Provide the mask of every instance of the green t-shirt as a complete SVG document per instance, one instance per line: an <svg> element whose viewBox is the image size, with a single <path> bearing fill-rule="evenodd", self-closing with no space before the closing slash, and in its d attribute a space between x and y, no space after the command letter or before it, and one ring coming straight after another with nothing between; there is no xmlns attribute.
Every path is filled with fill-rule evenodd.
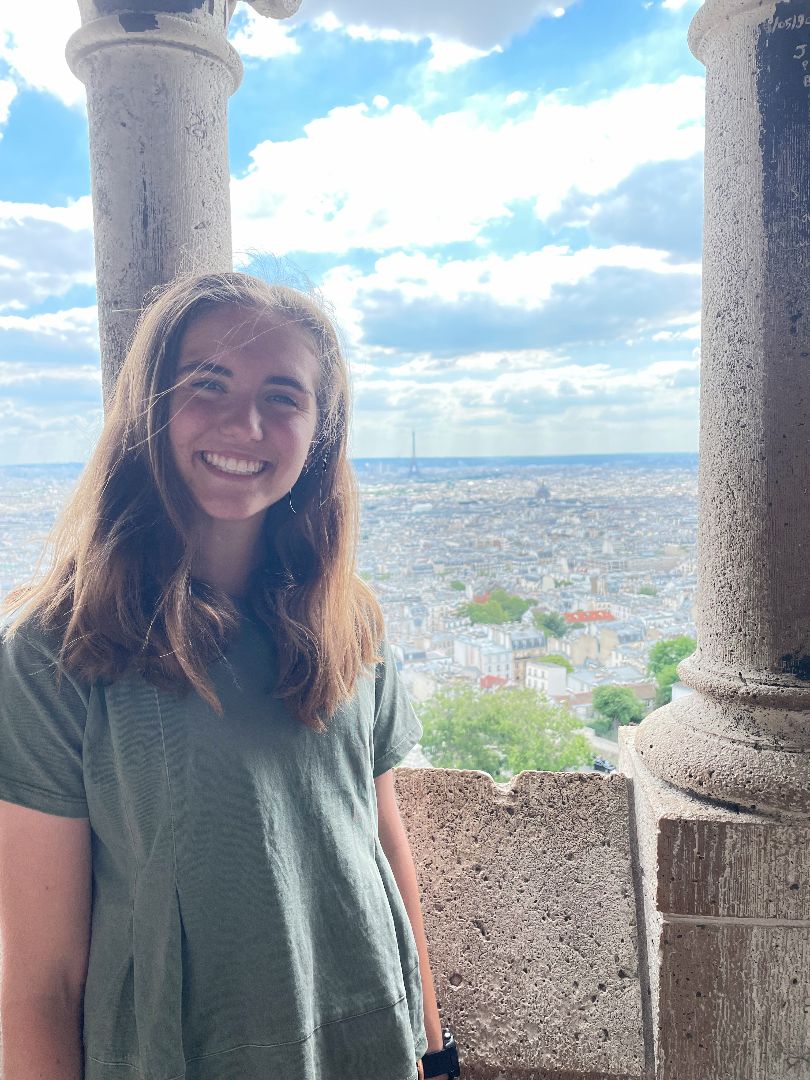
<svg viewBox="0 0 810 1080"><path fill-rule="evenodd" d="M225 712L220 718L196 695L157 689L133 673L107 686L85 686L65 674L57 681L53 646L28 623L0 648L0 799L62 816L89 817L92 830L93 895L91 945L84 1001L85 1080L360 1080L414 1080L417 1058L426 1052L418 955L406 910L378 838L374 778L398 763L419 739L421 730L397 674L390 648L320 735L293 719L273 693L273 655L265 630L246 616L225 655L209 669Z"/></svg>

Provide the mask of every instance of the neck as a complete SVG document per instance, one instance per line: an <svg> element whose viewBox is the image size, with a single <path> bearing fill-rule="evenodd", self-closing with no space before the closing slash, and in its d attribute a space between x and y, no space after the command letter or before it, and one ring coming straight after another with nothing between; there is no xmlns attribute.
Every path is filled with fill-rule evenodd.
<svg viewBox="0 0 810 1080"><path fill-rule="evenodd" d="M263 516L258 514L255 520L245 521L226 521L207 519L201 524L198 549L191 569L195 577L222 590L232 597L240 597L244 595L250 575L259 563L259 551L258 546Z"/></svg>

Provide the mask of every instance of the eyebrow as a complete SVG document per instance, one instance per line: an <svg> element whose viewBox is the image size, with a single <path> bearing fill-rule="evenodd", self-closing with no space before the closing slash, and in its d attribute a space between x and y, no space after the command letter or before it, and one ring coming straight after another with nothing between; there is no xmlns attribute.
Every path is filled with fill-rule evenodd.
<svg viewBox="0 0 810 1080"><path fill-rule="evenodd" d="M233 378L233 371L213 361L204 361L192 362L183 365L177 372L178 379L185 373L206 372L230 378ZM269 385L286 386L294 389L307 396L313 396L306 386L294 377L282 375L270 375L264 380L262 385Z"/></svg>

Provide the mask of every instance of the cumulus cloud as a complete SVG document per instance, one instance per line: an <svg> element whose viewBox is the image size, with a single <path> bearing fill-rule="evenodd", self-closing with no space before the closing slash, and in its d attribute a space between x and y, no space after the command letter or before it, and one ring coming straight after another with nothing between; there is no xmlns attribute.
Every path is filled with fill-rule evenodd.
<svg viewBox="0 0 810 1080"><path fill-rule="evenodd" d="M69 37L81 25L77 4L58 0L47 5L47 11L43 11L43 5L35 2L4 3L0 15L0 58L10 67L13 79L23 86L51 94L68 106L75 106L84 103L84 87L71 72L65 59L65 46Z"/></svg>
<svg viewBox="0 0 810 1080"><path fill-rule="evenodd" d="M479 48L462 40L448 39L434 33L423 33L401 30L391 26L380 26L363 23L342 23L331 9L312 19L312 25L317 29L329 32L340 32L352 39L370 42L405 42L413 44L426 40L430 42L430 53L426 69L432 73L443 73L451 71L496 52L502 52L501 44L495 44L487 48Z"/></svg>
<svg viewBox="0 0 810 1080"><path fill-rule="evenodd" d="M0 125L4 124L7 120L11 104L17 92L17 88L14 82L9 79L0 79Z"/></svg>
<svg viewBox="0 0 810 1080"><path fill-rule="evenodd" d="M643 449L655 450L680 449L696 441L698 412L696 371L693 363L654 362L637 371L604 363L586 364L569 362L542 370L505 371L487 380L459 377L443 387L420 378L369 377L357 380L355 414L355 454L364 455L406 454L410 430L415 427L422 454L455 453L455 433L463 427L477 453L577 453Z"/></svg>
<svg viewBox="0 0 810 1080"><path fill-rule="evenodd" d="M66 309L62 311L25 316L17 315L0 315L0 349L7 337L11 335L18 339L25 338L32 342L40 343L45 341L80 348L98 349L98 320L96 305L86 307Z"/></svg>
<svg viewBox="0 0 810 1080"><path fill-rule="evenodd" d="M555 348L595 341L624 341L629 337L684 323L699 302L700 264L671 264L665 252L626 246L573 250L563 245L551 245L534 252L507 257L491 254L472 260L451 260L422 253L395 253L379 259L368 275L346 264L326 273L322 288L335 307L346 336L353 342L415 353L425 351L437 356L506 350Z"/></svg>
<svg viewBox="0 0 810 1080"><path fill-rule="evenodd" d="M300 47L289 24L275 19L262 17L254 10L243 5L230 25L229 36L230 42L242 57L257 59L268 59L300 53Z"/></svg>
<svg viewBox="0 0 810 1080"><path fill-rule="evenodd" d="M40 302L49 297L62 295L75 285L94 285L91 199L87 196L61 207L29 203L0 202L0 250L4 254L0 264L0 312L20 310Z"/></svg>
<svg viewBox="0 0 810 1080"><path fill-rule="evenodd" d="M528 29L536 19L546 16L560 17L576 0L512 0L508 3L471 3L467 0L444 0L439 5L431 0L409 0L408 4L395 0L306 0L294 21L300 21L330 15L335 29L345 25L362 25L375 30L394 30L420 38L428 37L460 42L486 52L507 41L514 35Z"/></svg>
<svg viewBox="0 0 810 1080"><path fill-rule="evenodd" d="M682 259L691 260L700 258L702 237L703 197L703 155L699 154L685 160L643 163L615 187L594 199L585 197L578 190L572 193L555 216L555 225L574 224L587 226L589 236L596 241L612 243L640 243L665 250Z"/></svg>
<svg viewBox="0 0 810 1080"><path fill-rule="evenodd" d="M101 375L98 365L89 364L73 366L58 365L37 367L19 362L0 361L0 395L7 399L12 394L31 398L41 404L48 400L62 402L68 399L81 400L88 398L96 402L100 399Z"/></svg>
<svg viewBox="0 0 810 1080"><path fill-rule="evenodd" d="M459 110L428 118L401 104L382 110L364 104L337 108L306 125L302 138L262 142L252 151L249 169L231 182L236 250L256 247L283 252L338 252L360 247L377 250L422 247L474 240L486 223L508 219L514 202L529 200L538 219L546 220L559 210L574 189L591 198L611 190L644 163L689 159L702 149L703 79L686 75L671 83L623 90L585 105L570 104L558 95L541 96L515 116L506 99L483 95Z"/></svg>

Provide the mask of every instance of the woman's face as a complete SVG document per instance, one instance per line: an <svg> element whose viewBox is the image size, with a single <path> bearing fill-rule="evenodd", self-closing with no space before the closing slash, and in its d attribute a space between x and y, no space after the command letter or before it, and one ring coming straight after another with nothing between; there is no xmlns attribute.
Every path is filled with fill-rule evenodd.
<svg viewBox="0 0 810 1080"><path fill-rule="evenodd" d="M182 338L171 397L168 439L175 466L198 508L201 524L214 521L251 522L253 528L272 504L285 497L302 472L317 426L316 393L320 371L309 335L288 317L223 304L194 318Z"/></svg>

